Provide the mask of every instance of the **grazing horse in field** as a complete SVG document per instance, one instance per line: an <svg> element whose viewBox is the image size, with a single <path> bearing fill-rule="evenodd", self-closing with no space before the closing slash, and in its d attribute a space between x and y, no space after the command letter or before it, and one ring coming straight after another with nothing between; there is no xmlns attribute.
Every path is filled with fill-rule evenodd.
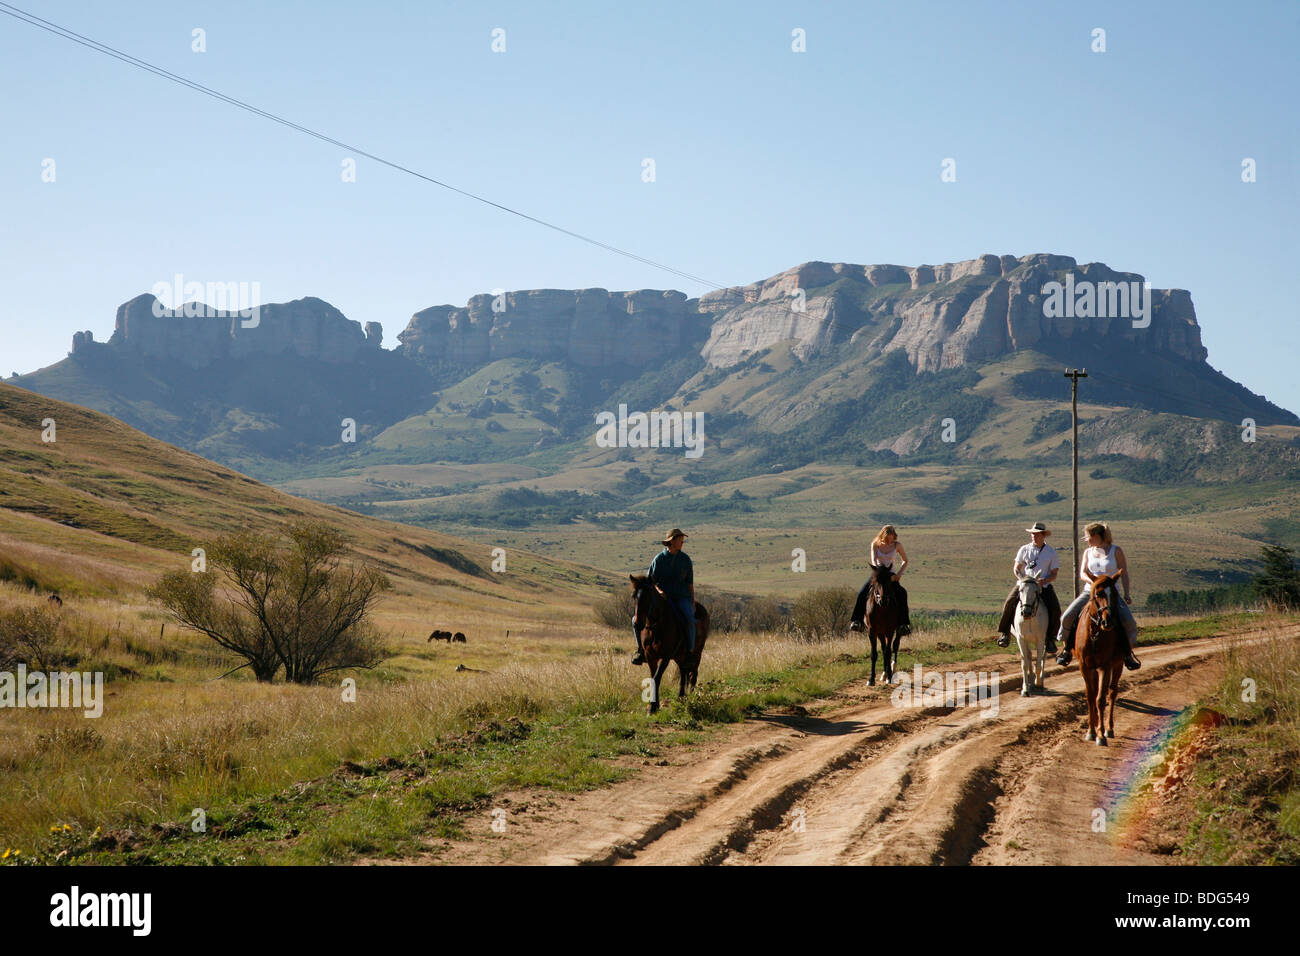
<svg viewBox="0 0 1300 956"><path fill-rule="evenodd" d="M450 631L434 630L429 636L426 641L427 644L435 640L442 640L450 643L454 637Z"/></svg>
<svg viewBox="0 0 1300 956"><path fill-rule="evenodd" d="M1115 587L1117 577L1102 575L1092 582L1090 599L1079 618L1076 629L1076 646L1079 656L1079 665L1085 681L1087 695L1089 728L1085 740L1095 740L1100 747L1107 744L1107 736L1114 738L1114 713L1119 691L1118 682L1124 666L1123 641L1117 603L1120 599ZM1104 712L1109 694L1109 716Z"/></svg>
<svg viewBox="0 0 1300 956"><path fill-rule="evenodd" d="M1012 629L1021 656L1022 676L1021 696L1029 696L1044 687L1043 682L1046 652L1046 636L1048 617L1048 610L1042 598L1042 586L1036 577L1023 576L1018 579L1019 603L1020 611L1013 620Z"/></svg>
<svg viewBox="0 0 1300 956"><path fill-rule="evenodd" d="M466 643L467 639L465 634L461 632L456 632L451 638L452 642Z"/></svg>
<svg viewBox="0 0 1300 956"><path fill-rule="evenodd" d="M694 653L689 651L686 625L677 612L646 575L630 575L634 606L633 628L642 634L642 650L651 672L652 686L648 712L652 714L659 710L661 679L670 661L675 661L679 669L679 698L686 697L688 680L690 689L694 689L697 683L699 666L709 629L709 614L701 604L695 602L696 637Z"/></svg>
<svg viewBox="0 0 1300 956"><path fill-rule="evenodd" d="M869 597L870 608L867 614L867 628L871 642L871 652L872 664L869 685L874 686L876 682L877 644L878 638L883 650L885 683L892 683L901 637L897 632L900 621L900 609L892 586L894 579L892 568L873 565L874 581Z"/></svg>

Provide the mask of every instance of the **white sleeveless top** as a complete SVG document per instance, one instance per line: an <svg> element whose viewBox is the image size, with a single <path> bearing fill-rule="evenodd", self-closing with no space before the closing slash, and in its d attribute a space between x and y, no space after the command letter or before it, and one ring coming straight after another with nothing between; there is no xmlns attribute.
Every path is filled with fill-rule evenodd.
<svg viewBox="0 0 1300 956"><path fill-rule="evenodd" d="M1086 569L1095 576L1114 575L1118 572L1118 567L1114 552L1116 547L1112 544L1106 549L1090 547L1085 551ZM1079 575L1083 580L1087 581L1086 575Z"/></svg>
<svg viewBox="0 0 1300 956"><path fill-rule="evenodd" d="M892 547L886 548L882 548L873 544L872 549L872 563L879 566L883 566L892 568L897 552L897 540Z"/></svg>

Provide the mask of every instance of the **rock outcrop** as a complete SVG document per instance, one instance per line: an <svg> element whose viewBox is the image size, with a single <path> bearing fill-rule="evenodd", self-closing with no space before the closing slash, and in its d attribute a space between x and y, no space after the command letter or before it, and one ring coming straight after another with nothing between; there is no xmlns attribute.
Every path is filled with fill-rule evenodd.
<svg viewBox="0 0 1300 956"><path fill-rule="evenodd" d="M794 340L794 353L804 358L846 338L865 338L874 352L902 348L917 371L929 371L981 362L1049 338L1095 335L1198 362L1206 358L1189 292L1182 290L1150 290L1150 324L1135 328L1130 313L1101 315L1095 301L1089 315L1052 314L1043 288L1054 281L1080 289L1089 284L1123 283L1140 290L1144 281L1141 275L1116 272L1099 263L1081 265L1067 256L1037 254L1021 257L984 255L964 262L912 267L810 262L753 285L711 292L701 297L699 308L713 317L711 334L702 354L712 366L728 367L780 341Z"/></svg>
<svg viewBox="0 0 1300 956"><path fill-rule="evenodd" d="M281 354L286 352L335 364L351 362L361 351L381 348L382 328L378 323L368 323L365 329L328 303L312 297L261 306L255 315L247 318L236 312L219 312L209 315L202 303L190 303L171 312L155 307L159 300L152 294L141 295L118 307L114 332L108 344L135 354L201 368L221 359L237 359L255 354ZM92 340L89 333L78 333L73 342L74 352Z"/></svg>
<svg viewBox="0 0 1300 956"><path fill-rule="evenodd" d="M411 358L429 365L442 363L477 364L513 356L525 356L548 360L565 360L584 367L639 364L650 355L679 353L689 338L690 325L700 318L687 307L687 295L676 291L609 292L603 289L578 290L537 290L473 296L465 307L439 305L417 312L399 337L401 351Z"/></svg>

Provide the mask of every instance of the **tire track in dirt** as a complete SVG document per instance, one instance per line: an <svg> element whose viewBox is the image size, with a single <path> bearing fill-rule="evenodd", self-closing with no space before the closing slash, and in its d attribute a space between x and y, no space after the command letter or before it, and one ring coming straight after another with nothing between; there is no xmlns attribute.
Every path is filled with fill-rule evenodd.
<svg viewBox="0 0 1300 956"><path fill-rule="evenodd" d="M1049 669L1046 694L1021 698L1018 661L1006 654L933 669L1002 671L997 717L983 717L979 708L913 710L896 708L889 701L890 688L851 684L844 693L857 699L824 718L767 717L754 720L675 766L647 768L624 784L575 796L525 793L505 797L517 806L506 832L451 844L436 859L449 863L648 864L878 864L1104 862L1125 855L1102 840L1082 840L1079 810L1101 807L1095 781L1112 778L1139 745L1214 682L1203 662L1226 648L1227 638L1214 637L1143 648L1144 669L1125 674L1117 720L1118 739L1108 749L1081 742L1078 725L1086 706L1077 667ZM1252 632L1231 638L1239 643L1261 635ZM801 811L802 830L793 826L794 811ZM1141 862L1169 862L1143 853ZM1005 848L1008 841L1030 850ZM1293 638L1300 628L1284 629Z"/></svg>

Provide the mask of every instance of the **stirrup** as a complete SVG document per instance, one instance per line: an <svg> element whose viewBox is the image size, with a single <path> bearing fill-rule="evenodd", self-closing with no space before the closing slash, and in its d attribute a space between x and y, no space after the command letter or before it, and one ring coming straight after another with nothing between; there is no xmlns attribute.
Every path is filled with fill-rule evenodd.
<svg viewBox="0 0 1300 956"><path fill-rule="evenodd" d="M1000 632L996 642L999 647L1009 647L1010 641L1010 636Z"/></svg>
<svg viewBox="0 0 1300 956"><path fill-rule="evenodd" d="M850 631L859 632L865 630L865 625L863 621L855 620L850 622L849 629Z"/></svg>
<svg viewBox="0 0 1300 956"><path fill-rule="evenodd" d="M1072 657L1072 653L1070 649L1066 647L1056 658L1056 662L1061 666L1067 666L1070 664Z"/></svg>
<svg viewBox="0 0 1300 956"><path fill-rule="evenodd" d="M645 659L642 651L638 650L631 660L634 665L640 665L645 663Z"/></svg>

